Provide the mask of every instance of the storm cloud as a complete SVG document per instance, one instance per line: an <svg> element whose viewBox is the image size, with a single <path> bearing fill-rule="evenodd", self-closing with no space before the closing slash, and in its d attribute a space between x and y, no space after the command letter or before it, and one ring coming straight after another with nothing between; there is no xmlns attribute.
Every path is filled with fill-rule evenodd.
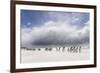
<svg viewBox="0 0 100 73"><path fill-rule="evenodd" d="M45 22L42 26L29 28L25 28L21 29L21 46L23 47L27 47L42 46L53 46L51 45L56 46L65 46L78 45L82 45L89 44L89 22L88 24L86 23L87 24L83 23L86 25L82 28L77 27L79 26L75 26L70 24L65 21L66 22L55 21L57 22L53 21L47 21L49 22Z"/></svg>

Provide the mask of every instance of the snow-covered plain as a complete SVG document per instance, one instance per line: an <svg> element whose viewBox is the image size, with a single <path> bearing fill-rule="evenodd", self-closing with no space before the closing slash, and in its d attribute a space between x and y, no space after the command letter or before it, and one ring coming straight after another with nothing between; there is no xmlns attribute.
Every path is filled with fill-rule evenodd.
<svg viewBox="0 0 100 73"><path fill-rule="evenodd" d="M40 50L35 48L35 50L30 50L22 49L21 47L21 63L37 63L48 62L52 62L67 61L76 61L85 60L89 60L90 55L89 54L89 49L87 48L85 49L81 48L80 52L79 50L75 51L68 51L68 48L65 48L65 50L62 49L58 50L56 48L52 48L51 52L50 50L45 50L45 48L40 48Z"/></svg>

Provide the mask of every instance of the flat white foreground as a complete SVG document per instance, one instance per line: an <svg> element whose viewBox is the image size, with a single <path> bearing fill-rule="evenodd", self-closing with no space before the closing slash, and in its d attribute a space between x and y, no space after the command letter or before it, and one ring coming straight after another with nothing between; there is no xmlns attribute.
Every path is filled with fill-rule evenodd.
<svg viewBox="0 0 100 73"><path fill-rule="evenodd" d="M43 62L51 62L66 61L76 61L85 60L89 60L90 56L89 51L89 49L81 49L81 52L69 52L66 48L63 52L62 50L57 51L56 49L50 50L52 51L47 51L43 48L42 47L40 51L36 49L37 50L31 50L21 49L21 63L36 63L40 62L38 63Z"/></svg>

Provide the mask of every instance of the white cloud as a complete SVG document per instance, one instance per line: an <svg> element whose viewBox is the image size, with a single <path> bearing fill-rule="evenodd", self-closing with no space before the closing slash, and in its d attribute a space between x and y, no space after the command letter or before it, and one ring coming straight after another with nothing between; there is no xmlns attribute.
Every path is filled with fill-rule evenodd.
<svg viewBox="0 0 100 73"><path fill-rule="evenodd" d="M58 46L58 45L60 46L64 46L64 45L68 46L73 45L78 45L83 44L81 45L88 44L89 44L89 26L88 24L82 28L80 29L78 29L78 26L73 26L65 22L59 22L50 21L46 22L43 26L38 27L34 27L30 29L31 28L22 28L21 35L22 33L21 38L22 42L22 46L26 47L41 46L53 45Z"/></svg>

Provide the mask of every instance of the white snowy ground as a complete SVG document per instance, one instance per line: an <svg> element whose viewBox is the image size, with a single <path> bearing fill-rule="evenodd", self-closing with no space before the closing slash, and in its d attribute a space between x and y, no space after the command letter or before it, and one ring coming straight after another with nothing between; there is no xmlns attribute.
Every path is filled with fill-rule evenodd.
<svg viewBox="0 0 100 73"><path fill-rule="evenodd" d="M63 52L62 50L58 51L56 51L56 49L51 50L53 51L45 51L44 47L43 49L42 47L41 51L35 50L36 51L30 50L21 49L21 63L34 63L38 62L36 63L41 62L48 62L63 61L76 61L80 60L78 61L83 60L89 60L90 55L89 54L89 49L81 49L81 50L80 54L79 52L75 53L77 52L68 52L67 49Z"/></svg>

